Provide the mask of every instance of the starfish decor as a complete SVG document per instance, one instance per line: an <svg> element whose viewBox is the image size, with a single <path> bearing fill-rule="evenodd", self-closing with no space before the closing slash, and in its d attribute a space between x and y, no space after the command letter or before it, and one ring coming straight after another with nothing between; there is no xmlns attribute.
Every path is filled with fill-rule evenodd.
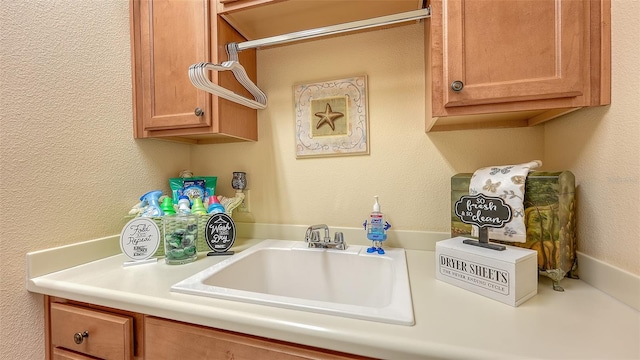
<svg viewBox="0 0 640 360"><path fill-rule="evenodd" d="M333 132L335 130L335 126L334 121L344 116L344 114L339 112L333 112L331 106L327 102L325 112L316 112L315 115L320 118L316 125L316 129L319 129L322 125L328 124L331 128Z"/></svg>

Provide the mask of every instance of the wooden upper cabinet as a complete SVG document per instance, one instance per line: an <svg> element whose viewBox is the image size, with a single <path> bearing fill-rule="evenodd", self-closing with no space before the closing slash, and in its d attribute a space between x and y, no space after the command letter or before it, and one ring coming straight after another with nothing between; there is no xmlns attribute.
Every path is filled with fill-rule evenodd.
<svg viewBox="0 0 640 360"><path fill-rule="evenodd" d="M194 116L195 108L210 109L209 96L192 85L188 77L188 69L191 64L203 61L210 61L208 28L209 22L207 1L141 1L140 6L140 23L145 25L140 35L142 74L141 84L143 93L149 95L142 97L142 114L145 121L144 130L156 130L205 126L211 124L211 116Z"/></svg>
<svg viewBox="0 0 640 360"><path fill-rule="evenodd" d="M226 43L246 40L215 13L215 2L208 0L131 0L132 55L134 106L134 138L158 138L193 143L209 143L257 140L257 111L217 97L195 87L189 79L188 70L191 65L200 62L220 63L228 59L225 48ZM237 81L231 72L220 72L210 71L210 80L246 97L252 97ZM252 80L256 83L256 50L246 50L239 54L239 59Z"/></svg>
<svg viewBox="0 0 640 360"><path fill-rule="evenodd" d="M580 70L584 68L585 57L572 55L583 53L585 28L585 23L583 18L585 3L581 1L570 1L563 3L558 0L542 1L459 1L449 1L449 16L444 25L447 36L445 48L447 61L444 82L450 85L456 81L464 88L457 92L449 89L445 93L444 107L564 97L574 97L583 95L583 83ZM497 23L501 26L490 26Z"/></svg>
<svg viewBox="0 0 640 360"><path fill-rule="evenodd" d="M515 1L493 0L432 0L432 19L426 37L427 53L431 52L431 80L432 119L427 122L427 130L451 130L484 127L510 127L534 125L582 107L610 104L610 3L606 0L523 0Z"/></svg>

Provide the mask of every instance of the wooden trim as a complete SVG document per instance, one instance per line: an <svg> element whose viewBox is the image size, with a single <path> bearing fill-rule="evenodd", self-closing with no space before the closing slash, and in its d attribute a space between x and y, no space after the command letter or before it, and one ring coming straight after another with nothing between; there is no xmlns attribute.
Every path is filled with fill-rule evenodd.
<svg viewBox="0 0 640 360"><path fill-rule="evenodd" d="M51 330L50 332L51 326L50 309L51 297L48 295L44 295L44 309L45 343L45 360L52 360L51 334Z"/></svg>
<svg viewBox="0 0 640 360"><path fill-rule="evenodd" d="M432 127L431 132L446 131L464 130L479 129L490 129L507 128L528 127L526 119L513 119L515 120L501 121L485 121L479 122L471 121L467 123L450 124L442 123L437 124ZM441 118L441 121L447 119L445 118Z"/></svg>
<svg viewBox="0 0 640 360"><path fill-rule="evenodd" d="M537 125L544 122L554 119L558 117L572 112L581 108L579 106L574 108L569 108L553 109L545 112L532 118L528 119L528 125L531 126Z"/></svg>
<svg viewBox="0 0 640 360"><path fill-rule="evenodd" d="M592 62L591 71L591 86L592 90L591 97L591 105L607 105L611 103L611 0L591 0L591 55Z"/></svg>
<svg viewBox="0 0 640 360"><path fill-rule="evenodd" d="M430 117L432 118L427 117L425 121L425 132L431 132L434 126L438 121L441 118L437 117Z"/></svg>
<svg viewBox="0 0 640 360"><path fill-rule="evenodd" d="M142 79L141 66L140 41L140 22L139 24L140 15L139 0L129 0L130 31L131 64L132 82L132 98L133 132L134 138L144 138L145 136L143 128L142 115L142 107L138 106L138 102L141 101L142 95L142 86L140 86ZM138 121L135 119L141 119Z"/></svg>
<svg viewBox="0 0 640 360"><path fill-rule="evenodd" d="M278 2L286 1L288 0L233 0L229 1L218 1L217 8L218 14L228 14L239 11L246 10Z"/></svg>

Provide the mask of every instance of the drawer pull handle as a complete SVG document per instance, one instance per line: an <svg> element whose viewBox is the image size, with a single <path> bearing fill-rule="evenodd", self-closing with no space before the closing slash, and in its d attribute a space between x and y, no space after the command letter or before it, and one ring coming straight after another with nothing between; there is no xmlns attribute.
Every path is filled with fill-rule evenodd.
<svg viewBox="0 0 640 360"><path fill-rule="evenodd" d="M89 336L88 330L83 332L78 332L74 334L74 342L77 344L83 344L81 343L85 340L83 339Z"/></svg>

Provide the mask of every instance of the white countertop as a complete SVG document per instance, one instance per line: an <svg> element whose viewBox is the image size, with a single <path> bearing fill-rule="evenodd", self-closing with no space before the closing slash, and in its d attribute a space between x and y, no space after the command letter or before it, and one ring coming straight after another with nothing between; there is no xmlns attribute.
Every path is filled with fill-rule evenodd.
<svg viewBox="0 0 640 360"><path fill-rule="evenodd" d="M157 263L127 267L122 266L127 259L122 253L66 269L26 279L29 291L196 324L377 358L399 359L452 358L476 359L519 358L580 359L640 359L640 312L620 302L580 280L565 279L561 283L566 292L553 292L550 280L541 276L537 295L516 308L436 280L434 251L406 250L416 324L412 327L374 322L170 292L170 286L220 261L226 257L208 257L202 252L196 262L183 265L166 265L161 258ZM261 240L239 239L233 250L240 251ZM27 261L42 261L42 257L36 258Z"/></svg>

